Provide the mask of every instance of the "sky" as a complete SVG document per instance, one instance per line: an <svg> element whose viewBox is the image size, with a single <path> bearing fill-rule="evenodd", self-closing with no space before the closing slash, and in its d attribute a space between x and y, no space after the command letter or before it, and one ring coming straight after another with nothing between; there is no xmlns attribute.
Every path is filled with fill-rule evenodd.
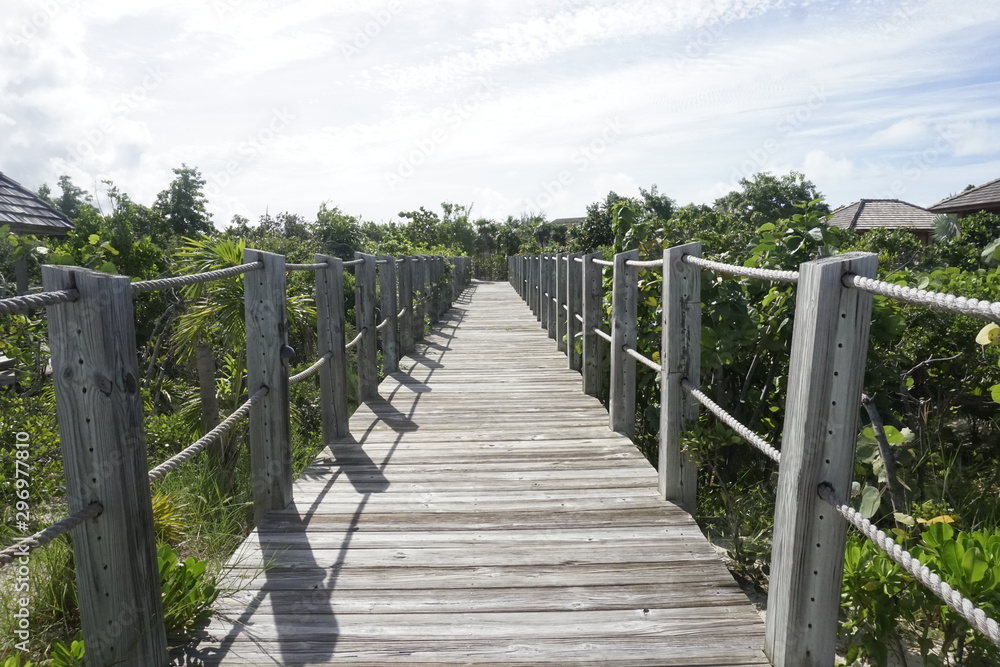
<svg viewBox="0 0 1000 667"><path fill-rule="evenodd" d="M220 228L238 214L251 219L288 210L313 220L321 202L378 223L395 220L400 211L437 207L444 201L471 206L474 219L542 212L550 219L580 215L610 191L632 196L654 184L680 204L710 203L756 172L803 172L835 207L863 198L896 198L925 206L1000 174L1000 3L971 0L141 0L5 0L0 26L0 170L32 190L65 174L100 197L105 179L148 206L182 163L198 168L205 179L209 210Z"/></svg>

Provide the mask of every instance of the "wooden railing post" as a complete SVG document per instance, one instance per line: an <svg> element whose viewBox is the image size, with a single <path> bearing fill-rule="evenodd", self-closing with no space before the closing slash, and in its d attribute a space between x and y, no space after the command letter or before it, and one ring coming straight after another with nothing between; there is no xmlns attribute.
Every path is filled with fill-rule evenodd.
<svg viewBox="0 0 1000 667"><path fill-rule="evenodd" d="M556 254L550 254L547 266L547 274L549 297L547 301L548 312L547 333L550 339L556 340L557 336L557 323L558 319L557 306L558 292L558 278L557 268L560 257Z"/></svg>
<svg viewBox="0 0 1000 667"><path fill-rule="evenodd" d="M626 347L636 347L637 337L638 268L626 265L628 261L638 260L638 249L614 255L611 328L611 366L609 396L609 423L612 430L630 437L634 434L635 420L635 380L636 360L624 352Z"/></svg>
<svg viewBox="0 0 1000 667"><path fill-rule="evenodd" d="M404 256L399 266L399 308L404 310L402 319L399 323L400 337L400 354L404 355L414 351L414 334L413 281L413 270L414 262L412 257Z"/></svg>
<svg viewBox="0 0 1000 667"><path fill-rule="evenodd" d="M602 257L601 253L592 253L583 256L582 273L582 312L583 316L582 353L582 383L584 393L596 397L600 397L602 380L603 342L594 331L603 325L603 275L601 267L593 261Z"/></svg>
<svg viewBox="0 0 1000 667"><path fill-rule="evenodd" d="M555 317L555 336L558 351L567 352L567 318L568 298L567 294L568 284L568 268L566 258L570 255L566 253L558 253L555 257L555 282L556 286Z"/></svg>
<svg viewBox="0 0 1000 667"><path fill-rule="evenodd" d="M581 354L578 352L576 342L582 326L576 315L582 316L582 264L575 259L583 257L581 253L568 254L567 271L567 301L568 309L566 321L567 353L567 364L570 369L579 371L581 367Z"/></svg>
<svg viewBox="0 0 1000 667"><path fill-rule="evenodd" d="M436 324L440 318L442 296L439 281L441 273L441 266L439 256L433 256L430 262L430 284L431 304L430 308L431 324Z"/></svg>
<svg viewBox="0 0 1000 667"><path fill-rule="evenodd" d="M288 378L288 360L282 356L287 343L286 274L284 256L250 249L245 249L244 262L263 262L263 270L244 273L248 390L251 394L263 386L268 386L268 393L254 405L250 413L249 443L255 522L259 522L268 511L285 507L292 502L292 476Z"/></svg>
<svg viewBox="0 0 1000 667"><path fill-rule="evenodd" d="M69 512L75 513L96 502L103 504L103 513L72 530L79 610L90 665L147 665L158 667L167 664L167 648L151 506L146 445L135 341L135 322L130 279L75 267L43 266L42 272L45 290L78 289L79 300L48 307L49 343Z"/></svg>
<svg viewBox="0 0 1000 667"><path fill-rule="evenodd" d="M537 321L541 322L542 312L541 306L542 302L542 276L541 269L542 261L541 254L530 258L532 292L531 296L532 310L536 317Z"/></svg>
<svg viewBox="0 0 1000 667"><path fill-rule="evenodd" d="M871 314L872 295L842 285L842 277L848 272L864 277L874 277L878 256L867 253L849 253L801 264L797 293L774 526L765 649L774 667L825 667L834 663L847 524L820 499L817 490L821 482L828 482L844 496L850 490Z"/></svg>
<svg viewBox="0 0 1000 667"><path fill-rule="evenodd" d="M701 243L692 243L663 250L661 354L661 405L658 471L659 475L659 492L664 499L673 501L691 514L695 513L697 502L697 468L694 459L682 450L681 435L686 425L699 417L699 405L682 387L682 380L687 379L695 386L699 386L700 374L701 313L701 276L699 268L682 262L684 255L701 256Z"/></svg>
<svg viewBox="0 0 1000 667"><path fill-rule="evenodd" d="M377 337L375 314L376 259L374 255L359 253L355 253L355 258L364 260L362 264L355 265L355 300L356 328L363 336L356 347L358 372L359 400L363 402L378 396Z"/></svg>
<svg viewBox="0 0 1000 667"><path fill-rule="evenodd" d="M427 295L427 262L425 257L419 256L412 257L413 265L413 281L415 304L414 308L413 333L415 340L422 340L424 335L427 307L427 302L424 300Z"/></svg>
<svg viewBox="0 0 1000 667"><path fill-rule="evenodd" d="M399 371L397 284L396 258L391 256L379 256L379 260L385 262L378 265L378 274L382 319L388 322L381 332L381 337L384 370L386 374Z"/></svg>
<svg viewBox="0 0 1000 667"><path fill-rule="evenodd" d="M539 312L541 328L548 331L550 310L551 296L548 265L549 261L548 255L542 254L539 260Z"/></svg>
<svg viewBox="0 0 1000 667"><path fill-rule="evenodd" d="M316 263L327 263L327 268L316 270L316 299L318 350L320 355L331 354L330 359L320 370L322 424L324 443L328 444L337 438L346 437L349 433L348 390L346 369L344 295L343 278L343 262L340 258L317 254Z"/></svg>

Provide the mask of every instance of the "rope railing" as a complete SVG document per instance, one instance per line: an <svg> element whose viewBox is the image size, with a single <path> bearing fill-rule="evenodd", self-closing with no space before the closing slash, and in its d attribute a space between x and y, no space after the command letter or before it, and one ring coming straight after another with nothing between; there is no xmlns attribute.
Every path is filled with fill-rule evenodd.
<svg viewBox="0 0 1000 667"><path fill-rule="evenodd" d="M662 366L651 360L646 357L633 348L629 347L623 348L625 353L639 362L658 373L662 372Z"/></svg>
<svg viewBox="0 0 1000 667"><path fill-rule="evenodd" d="M390 321L388 318L382 320L382 322L375 326L376 330L377 330L381 332L382 331L389 325Z"/></svg>
<svg viewBox="0 0 1000 667"><path fill-rule="evenodd" d="M792 283L798 282L799 277L799 271L764 269L734 265L705 259L693 255L687 254L683 256L683 262L721 273L745 277Z"/></svg>
<svg viewBox="0 0 1000 667"><path fill-rule="evenodd" d="M583 323L584 319L582 315L578 313L574 314L575 319L581 323Z"/></svg>
<svg viewBox="0 0 1000 667"><path fill-rule="evenodd" d="M592 331L596 335L604 340L610 344L612 343L612 337L608 334L601 330L600 328L594 327Z"/></svg>
<svg viewBox="0 0 1000 667"><path fill-rule="evenodd" d="M573 261L579 263L583 263L583 261L584 261L582 257L573 257Z"/></svg>
<svg viewBox="0 0 1000 667"><path fill-rule="evenodd" d="M0 569L20 558L27 556L31 551L45 546L58 537L69 532L74 528L88 520L95 518L103 512L104 508L101 503L95 502L64 519L35 533L0 551Z"/></svg>
<svg viewBox="0 0 1000 667"><path fill-rule="evenodd" d="M79 292L74 289L36 293L0 299L0 314L10 314L27 313L39 308L60 303L76 301L79 297Z"/></svg>
<svg viewBox="0 0 1000 667"><path fill-rule="evenodd" d="M307 379L319 372L324 365L330 361L333 356L331 352L326 352L322 357L307 368L299 373L289 377L289 385L294 385Z"/></svg>
<svg viewBox="0 0 1000 667"><path fill-rule="evenodd" d="M362 258L343 262L343 266L354 266L363 264L365 260Z"/></svg>
<svg viewBox="0 0 1000 667"><path fill-rule="evenodd" d="M846 274L843 279L843 285L873 294L888 297L900 301L992 321L1000 320L1000 303L908 287L873 279L860 277L853 274Z"/></svg>
<svg viewBox="0 0 1000 667"><path fill-rule="evenodd" d="M627 260L626 265L631 267L646 268L655 268L664 266L662 258L655 260Z"/></svg>
<svg viewBox="0 0 1000 667"><path fill-rule="evenodd" d="M405 306L397 314L397 318L401 318L405 315L408 310Z"/></svg>
<svg viewBox="0 0 1000 667"><path fill-rule="evenodd" d="M921 584L939 598L949 607L964 618L976 629L1000 647L1000 627L997 622L942 579L866 518L839 497L832 485L825 482L819 485L818 492L820 497L838 511L847 521L916 579Z"/></svg>
<svg viewBox="0 0 1000 667"><path fill-rule="evenodd" d="M596 264L602 266L607 267L611 267L614 265L613 261L602 260L596 259L591 260Z"/></svg>
<svg viewBox="0 0 1000 667"><path fill-rule="evenodd" d="M356 346L360 342L364 335L367 330L367 327L364 327L351 341L345 344L345 351L349 350Z"/></svg>
<svg viewBox="0 0 1000 667"><path fill-rule="evenodd" d="M781 453L765 440L739 421L713 401L685 378L681 382L682 387L707 409L746 441L770 458L776 463L780 463Z"/></svg>
<svg viewBox="0 0 1000 667"><path fill-rule="evenodd" d="M313 271L327 268L331 265L325 262L319 263L291 264L286 264L286 272L303 271Z"/></svg>
<svg viewBox="0 0 1000 667"><path fill-rule="evenodd" d="M131 287L133 293L143 293L208 282L239 275L252 271L261 270L265 265L261 262L253 262L237 266L189 275L144 281L132 282Z"/></svg>
<svg viewBox="0 0 1000 667"><path fill-rule="evenodd" d="M268 387L262 386L252 396L224 420L196 442L178 454L150 470L148 474L150 482L158 481L187 461L192 458L229 431L232 427L249 414L251 407L268 393Z"/></svg>

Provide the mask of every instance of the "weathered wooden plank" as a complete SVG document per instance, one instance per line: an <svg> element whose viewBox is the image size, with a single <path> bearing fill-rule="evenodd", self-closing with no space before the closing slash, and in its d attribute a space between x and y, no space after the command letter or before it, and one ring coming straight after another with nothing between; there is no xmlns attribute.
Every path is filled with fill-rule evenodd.
<svg viewBox="0 0 1000 667"><path fill-rule="evenodd" d="M320 377L323 436L326 442L349 435L348 389L346 369L344 296L343 291L343 263L340 258L317 254L316 263L326 263L328 268L316 270L317 345L320 355L329 354L331 359L320 369Z"/></svg>
<svg viewBox="0 0 1000 667"><path fill-rule="evenodd" d="M378 277L382 320L386 323L380 334L381 345L383 357L383 364L386 374L397 372L399 367L397 279L396 260L391 256L378 256L381 262L378 266Z"/></svg>
<svg viewBox="0 0 1000 667"><path fill-rule="evenodd" d="M292 481L291 446L289 408L288 361L282 356L287 346L286 283L285 259L282 255L246 249L243 256L246 263L263 262L264 269L244 274L246 335L247 343L247 384L250 394L262 387L268 387L267 394L252 407L250 414L249 444L255 520L259 520L270 510L283 508L292 501L291 485Z"/></svg>
<svg viewBox="0 0 1000 667"><path fill-rule="evenodd" d="M638 269L626 263L638 259L638 249L616 254L614 258L613 277L610 358L611 365L609 395L609 417L611 429L630 437L635 433L635 380L636 360L625 352L626 348L635 349L637 336Z"/></svg>
<svg viewBox="0 0 1000 667"><path fill-rule="evenodd" d="M690 512L695 512L697 501L697 464L690 455L682 450L681 437L684 428L698 417L700 406L682 387L682 381L686 379L698 387L700 380L701 306L700 269L683 262L684 254L701 257L701 243L693 243L663 250L661 363L663 368L661 375L661 402L659 450L658 455L659 489L664 498L675 502Z"/></svg>
<svg viewBox="0 0 1000 667"><path fill-rule="evenodd" d="M47 307L49 343L69 512L75 513L96 502L103 504L103 514L76 527L72 532L81 623L91 664L163 665L167 647L164 627L147 468L146 443L135 345L134 312L129 278L74 267L44 266L42 272L45 291L76 289L81 294L77 301Z"/></svg>
<svg viewBox="0 0 1000 667"><path fill-rule="evenodd" d="M199 657L207 664L248 664L269 659L278 664L383 664L413 660L444 664L763 664L763 625L689 515L659 496L656 472L627 438L610 430L600 402L579 392L578 379L509 285L476 283L380 387L380 395L359 408L351 420L353 437L335 439L295 483L296 504L268 515L233 558L226 582L243 590L218 605L224 614L211 623ZM521 263L540 272L541 259Z"/></svg>
<svg viewBox="0 0 1000 667"><path fill-rule="evenodd" d="M582 267L582 310L583 324L582 339L583 343L582 354L582 380L584 393L599 398L601 391L604 352L603 348L604 342L594 333L594 329L600 329L603 323L603 277L601 266L593 261L601 257L600 252L584 255Z"/></svg>
<svg viewBox="0 0 1000 667"><path fill-rule="evenodd" d="M355 259L362 259L363 263L355 266L355 299L356 329L362 336L356 347L358 375L358 390L361 401L367 401L378 396L377 337L375 310L376 259L373 254L355 253Z"/></svg>
<svg viewBox="0 0 1000 667"><path fill-rule="evenodd" d="M798 285L775 516L766 647L766 652L776 667L818 667L833 664L837 639L846 525L818 496L818 484L827 482L844 495L848 495L851 483L873 296L844 286L841 279L847 273L874 278L878 256L870 253L847 253L802 264Z"/></svg>
<svg viewBox="0 0 1000 667"><path fill-rule="evenodd" d="M399 306L403 313L399 325L400 354L405 355L415 350L414 325L413 273L414 261L413 257L405 256L399 266Z"/></svg>

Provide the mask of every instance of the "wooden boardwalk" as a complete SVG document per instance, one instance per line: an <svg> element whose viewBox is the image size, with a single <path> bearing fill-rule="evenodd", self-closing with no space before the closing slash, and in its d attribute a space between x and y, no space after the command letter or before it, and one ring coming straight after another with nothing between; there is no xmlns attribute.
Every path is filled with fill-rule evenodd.
<svg viewBox="0 0 1000 667"><path fill-rule="evenodd" d="M466 664L763 665L763 623L689 515L657 497L657 474L627 439L608 430L608 415L596 400L581 393L579 374L566 369L566 360L507 283L475 283L402 365L407 369L384 380L380 399L359 409L351 420L352 439L332 443L294 485L295 504L268 516L235 556L231 583L243 589L222 600L201 644L188 652L184 665L305 665Z"/></svg>

